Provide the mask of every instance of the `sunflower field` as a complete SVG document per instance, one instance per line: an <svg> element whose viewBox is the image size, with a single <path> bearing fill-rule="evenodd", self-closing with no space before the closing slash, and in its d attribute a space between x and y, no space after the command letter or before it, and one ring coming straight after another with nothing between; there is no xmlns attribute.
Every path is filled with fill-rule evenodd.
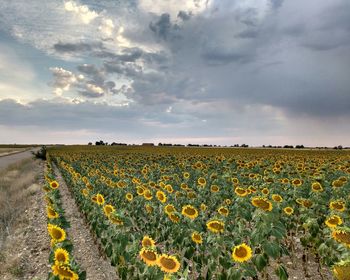
<svg viewBox="0 0 350 280"><path fill-rule="evenodd" d="M310 273L309 260L313 261L317 266L318 279L327 279L324 271L331 272L335 279L350 279L350 152L344 151L200 148L130 147L88 147L50 148L48 158L58 167L105 254L116 268L118 278L123 279L268 279L273 275L274 279L289 279L288 262L297 267L306 279Z"/></svg>

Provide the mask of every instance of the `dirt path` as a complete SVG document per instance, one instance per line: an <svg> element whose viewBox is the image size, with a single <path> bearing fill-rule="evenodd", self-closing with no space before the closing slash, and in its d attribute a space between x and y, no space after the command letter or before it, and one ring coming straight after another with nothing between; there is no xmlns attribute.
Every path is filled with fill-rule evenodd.
<svg viewBox="0 0 350 280"><path fill-rule="evenodd" d="M56 177L60 185L60 190L62 205L65 211L65 216L72 226L68 230L69 239L73 242L74 248L73 255L81 267L82 270L86 270L87 276L87 280L109 280L118 279L116 273L115 268L111 266L110 262L106 260L100 255L98 247L91 235L89 227L85 223L84 219L75 203L62 176L56 166L54 166Z"/></svg>
<svg viewBox="0 0 350 280"><path fill-rule="evenodd" d="M39 148L34 148L36 149L28 150L30 151L19 152L15 154L12 154L0 157L0 170L7 168L10 165L24 159L29 158L33 156L31 152L31 151L35 151Z"/></svg>

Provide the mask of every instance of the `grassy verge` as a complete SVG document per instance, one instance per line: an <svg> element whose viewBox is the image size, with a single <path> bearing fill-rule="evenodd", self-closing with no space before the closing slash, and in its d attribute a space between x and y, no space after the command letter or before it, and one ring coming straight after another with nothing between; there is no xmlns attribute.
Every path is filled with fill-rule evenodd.
<svg viewBox="0 0 350 280"><path fill-rule="evenodd" d="M24 214L29 205L29 201L28 197L35 194L40 190L40 186L37 184L39 177L39 170L36 163L32 159L27 159L9 166L7 169L0 171L0 253L0 273L6 271L13 275L15 277L21 277L22 271L18 259L9 259L5 257L5 252L10 250L7 240L15 231L19 227L24 223L26 223Z"/></svg>

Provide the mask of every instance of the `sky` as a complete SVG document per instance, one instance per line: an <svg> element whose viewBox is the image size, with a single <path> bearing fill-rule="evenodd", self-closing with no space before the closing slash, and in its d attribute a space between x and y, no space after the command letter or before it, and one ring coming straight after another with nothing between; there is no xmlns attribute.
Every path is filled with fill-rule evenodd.
<svg viewBox="0 0 350 280"><path fill-rule="evenodd" d="M149 142L231 145L244 143L252 146L269 145L350 146L350 0L99 0L30 0L0 0L0 143L48 143L83 144L96 141L136 143Z"/></svg>

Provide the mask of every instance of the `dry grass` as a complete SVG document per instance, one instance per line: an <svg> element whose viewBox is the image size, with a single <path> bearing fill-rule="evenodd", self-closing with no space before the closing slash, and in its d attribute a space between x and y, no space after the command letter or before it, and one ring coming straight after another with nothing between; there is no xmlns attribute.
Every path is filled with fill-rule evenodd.
<svg viewBox="0 0 350 280"><path fill-rule="evenodd" d="M30 159L26 159L10 166L8 169L0 172L0 252L5 240L17 223L21 221L28 202L27 197L37 191L38 186L33 184L38 181L39 171L37 167L37 164Z"/></svg>

